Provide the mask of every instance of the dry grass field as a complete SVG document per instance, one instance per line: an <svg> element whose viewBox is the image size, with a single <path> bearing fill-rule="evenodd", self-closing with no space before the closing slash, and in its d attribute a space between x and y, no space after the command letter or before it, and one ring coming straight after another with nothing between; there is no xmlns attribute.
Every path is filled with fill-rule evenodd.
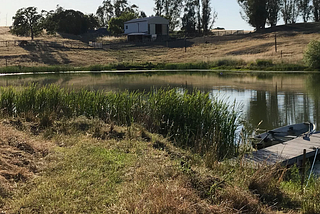
<svg viewBox="0 0 320 214"><path fill-rule="evenodd" d="M35 39L32 43L29 38L23 37L17 37L11 34L8 27L0 27L0 67L6 66L6 60L9 67L14 65L27 66L65 65L76 66L84 66L123 62L131 62L174 63L203 62L225 59L243 60L249 62L259 59L271 60L276 63L282 62L287 63L301 63L306 45L312 40L316 39L320 39L319 29L319 25L314 23L299 24L294 27L282 26L275 28L277 36L277 52L275 52L275 33L268 29L262 33L252 33L243 35L213 36L190 38L186 41L187 48L185 52L185 44L184 40L173 40L163 43L135 44L125 42L123 38L104 37L95 39L104 43L103 49L96 49L92 48L87 45L88 38L77 36L63 36L59 35L53 36L44 35ZM27 40L30 42L24 48L17 45L13 45L15 40ZM69 44L64 47L59 45L63 43ZM11 41L8 46L5 41Z"/></svg>

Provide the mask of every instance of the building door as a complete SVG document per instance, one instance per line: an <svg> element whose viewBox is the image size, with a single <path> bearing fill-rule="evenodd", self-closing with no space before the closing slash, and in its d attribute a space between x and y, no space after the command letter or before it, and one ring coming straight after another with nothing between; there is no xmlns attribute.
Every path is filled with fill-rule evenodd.
<svg viewBox="0 0 320 214"><path fill-rule="evenodd" d="M162 35L162 24L156 24L156 34L158 35Z"/></svg>

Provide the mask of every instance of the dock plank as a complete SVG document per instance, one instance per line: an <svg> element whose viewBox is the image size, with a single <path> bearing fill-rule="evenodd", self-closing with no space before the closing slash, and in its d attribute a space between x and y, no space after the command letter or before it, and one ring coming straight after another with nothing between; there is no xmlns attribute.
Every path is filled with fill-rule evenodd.
<svg viewBox="0 0 320 214"><path fill-rule="evenodd" d="M306 157L308 158L314 156L316 148L320 148L320 133L316 133L311 135L310 137L300 137L290 140L286 142L274 145L254 152L250 155L245 156L248 161L256 165L266 164L268 165L272 165L277 163L288 164L290 165L296 163L299 165L302 160L303 156L303 150L306 149Z"/></svg>

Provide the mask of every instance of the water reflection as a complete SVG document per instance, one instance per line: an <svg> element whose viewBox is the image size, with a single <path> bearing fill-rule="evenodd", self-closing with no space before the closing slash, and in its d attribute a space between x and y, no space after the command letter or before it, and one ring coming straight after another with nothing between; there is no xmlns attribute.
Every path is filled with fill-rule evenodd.
<svg viewBox="0 0 320 214"><path fill-rule="evenodd" d="M36 83L40 85L57 84L65 88L72 88L76 90L82 88L92 90L119 91L123 90L136 91L148 91L163 87L178 87L182 90L187 89L191 91L195 88L213 95L218 95L223 98L231 101L235 100L243 106L244 115L254 127L262 120L264 120L260 128L271 129L280 126L307 121L311 121L320 127L319 115L320 101L320 75L316 74L312 75L299 75L237 74L233 75L227 74L216 74L203 72L193 73L186 73L176 72L163 74L161 71L157 73L137 74L64 74L38 75L20 76L0 77L0 86L22 86L31 83Z"/></svg>

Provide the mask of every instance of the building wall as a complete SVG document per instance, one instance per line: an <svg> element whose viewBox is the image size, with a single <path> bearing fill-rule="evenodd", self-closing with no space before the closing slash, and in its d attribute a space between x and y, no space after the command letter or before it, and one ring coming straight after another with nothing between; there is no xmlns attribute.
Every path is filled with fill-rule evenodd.
<svg viewBox="0 0 320 214"><path fill-rule="evenodd" d="M162 35L168 35L168 25L162 25Z"/></svg>
<svg viewBox="0 0 320 214"><path fill-rule="evenodd" d="M155 33L155 24L150 24L149 27L150 25L150 30L149 34L152 35L156 34Z"/></svg>
<svg viewBox="0 0 320 214"><path fill-rule="evenodd" d="M148 33L148 23L146 22L137 22L135 23L131 23L125 24L124 28L125 34L136 33Z"/></svg>

